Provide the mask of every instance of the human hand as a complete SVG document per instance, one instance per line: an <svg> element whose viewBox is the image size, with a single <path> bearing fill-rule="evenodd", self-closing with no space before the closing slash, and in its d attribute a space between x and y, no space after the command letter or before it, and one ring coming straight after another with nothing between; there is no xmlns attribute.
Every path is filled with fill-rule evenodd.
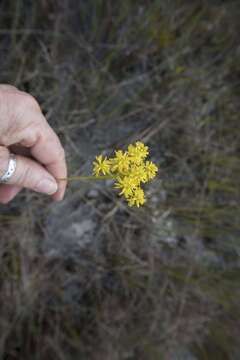
<svg viewBox="0 0 240 360"><path fill-rule="evenodd" d="M54 200L59 201L63 198L66 186L66 181L59 181L56 179L67 178L67 171L65 159L65 153L58 137L49 125L41 111L40 107L36 100L30 95L10 85L0 85L0 177L4 174L8 166L10 152L16 154L17 167L15 172L7 184L0 184L0 203L7 203L13 199L24 187L42 193L52 195Z"/></svg>

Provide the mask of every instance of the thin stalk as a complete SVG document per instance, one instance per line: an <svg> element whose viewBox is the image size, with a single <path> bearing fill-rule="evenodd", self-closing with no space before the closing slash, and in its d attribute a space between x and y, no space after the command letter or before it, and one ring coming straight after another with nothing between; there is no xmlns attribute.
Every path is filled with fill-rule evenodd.
<svg viewBox="0 0 240 360"><path fill-rule="evenodd" d="M104 176L73 176L65 178L61 178L57 180L63 181L67 181L82 180L99 180L114 179L112 176L106 175Z"/></svg>

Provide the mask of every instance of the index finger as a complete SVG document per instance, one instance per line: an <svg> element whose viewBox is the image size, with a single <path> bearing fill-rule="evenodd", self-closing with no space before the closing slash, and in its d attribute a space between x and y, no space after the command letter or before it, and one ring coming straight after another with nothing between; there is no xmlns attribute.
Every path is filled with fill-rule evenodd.
<svg viewBox="0 0 240 360"><path fill-rule="evenodd" d="M36 141L30 148L31 153L33 157L37 159L40 163L44 165L49 172L49 173L53 175L56 180L58 184L58 191L53 195L53 199L58 201L62 200L65 192L66 186L66 181L58 180L67 177L67 169L65 157L65 152L60 142L59 138L47 122L45 118L42 114L38 114L43 118L39 123L39 128L38 135Z"/></svg>

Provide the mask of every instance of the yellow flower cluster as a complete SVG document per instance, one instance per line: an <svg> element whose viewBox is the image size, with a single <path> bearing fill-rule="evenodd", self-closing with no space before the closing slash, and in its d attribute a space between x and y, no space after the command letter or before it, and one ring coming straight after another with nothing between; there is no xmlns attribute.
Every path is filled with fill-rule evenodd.
<svg viewBox="0 0 240 360"><path fill-rule="evenodd" d="M156 176L158 169L156 165L153 162L145 160L149 153L148 147L141 142L137 141L135 145L130 144L127 151L124 152L120 150L115 151L115 156L111 158L104 157L101 155L96 157L96 161L93 164L93 172L94 176L98 177L102 175L107 176L115 180L115 188L120 189L120 195L123 195L126 199L129 206L139 206L145 204L145 195L143 190L140 185L149 181Z"/></svg>

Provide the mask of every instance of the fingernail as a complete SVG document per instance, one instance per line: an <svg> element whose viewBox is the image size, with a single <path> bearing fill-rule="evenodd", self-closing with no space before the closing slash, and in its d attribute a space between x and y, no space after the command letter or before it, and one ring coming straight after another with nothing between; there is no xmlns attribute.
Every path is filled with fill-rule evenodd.
<svg viewBox="0 0 240 360"><path fill-rule="evenodd" d="M58 186L56 182L48 178L44 178L46 179L42 179L37 185L35 189L38 192L44 193L50 195L54 194L58 189Z"/></svg>
<svg viewBox="0 0 240 360"><path fill-rule="evenodd" d="M63 185L60 183L58 187L58 191L57 193L53 195L53 199L56 201L62 201L64 197L65 189L63 189Z"/></svg>

